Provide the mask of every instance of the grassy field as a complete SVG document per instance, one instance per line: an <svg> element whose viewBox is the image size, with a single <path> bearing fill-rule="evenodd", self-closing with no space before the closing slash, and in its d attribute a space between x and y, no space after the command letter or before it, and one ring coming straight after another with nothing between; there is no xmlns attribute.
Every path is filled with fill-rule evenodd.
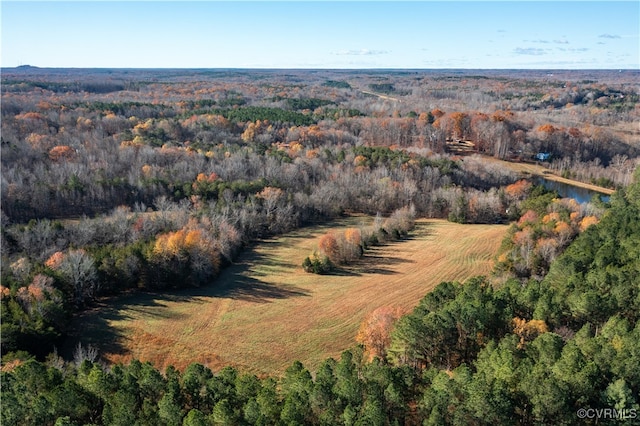
<svg viewBox="0 0 640 426"><path fill-rule="evenodd" d="M409 310L428 292L441 281L460 280L490 271L493 257L507 229L506 225L462 225L439 220L420 220L409 239L374 248L360 261L337 275L322 276L305 273L300 266L302 261L316 246L318 238L329 229L356 225L371 218L353 217L327 225L304 228L280 237L261 242L243 254L236 264L226 269L213 286L176 292L170 295L136 294L113 300L78 319L76 326L80 340L85 344L92 343L100 348L102 356L112 362L126 362L134 358L150 362L162 369L171 364L181 369L193 362L200 362L215 370L228 365L258 374L279 374L296 359L313 369L329 356L337 356L352 345L360 323L367 313L383 305L400 306Z"/></svg>

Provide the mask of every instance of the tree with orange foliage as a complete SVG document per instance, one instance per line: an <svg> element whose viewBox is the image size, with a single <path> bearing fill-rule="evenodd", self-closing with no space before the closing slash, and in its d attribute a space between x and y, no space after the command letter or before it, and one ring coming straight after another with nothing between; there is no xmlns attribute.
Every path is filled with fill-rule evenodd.
<svg viewBox="0 0 640 426"><path fill-rule="evenodd" d="M152 166L148 165L149 164L144 164L141 168L141 169L143 176L148 177L150 177L153 169Z"/></svg>
<svg viewBox="0 0 640 426"><path fill-rule="evenodd" d="M452 132L453 130L452 137L456 139L464 140L468 138L470 129L470 118L468 114L461 112L455 112L451 114L451 118L453 123Z"/></svg>
<svg viewBox="0 0 640 426"><path fill-rule="evenodd" d="M333 232L329 232L321 237L318 243L318 246L323 255L330 259L333 263L339 263L340 254L337 240L335 235Z"/></svg>
<svg viewBox="0 0 640 426"><path fill-rule="evenodd" d="M367 162L368 161L366 157L362 155L359 155L355 157L353 161L354 166L358 167L362 167L366 166Z"/></svg>
<svg viewBox="0 0 640 426"><path fill-rule="evenodd" d="M35 112L26 112L15 115L16 123L23 134L32 133L42 129L43 125L46 126L46 121L44 117L41 113Z"/></svg>
<svg viewBox="0 0 640 426"><path fill-rule="evenodd" d="M468 138L470 131L470 123L471 121L468 114L461 112L453 112L439 117L434 121L433 126L439 128L445 132L447 138L461 140Z"/></svg>
<svg viewBox="0 0 640 426"><path fill-rule="evenodd" d="M182 229L175 232L170 232L165 234L159 235L155 242L153 251L156 255L166 257L179 257L183 255L182 250L184 245L185 231L186 230Z"/></svg>
<svg viewBox="0 0 640 426"><path fill-rule="evenodd" d="M545 215L542 219L542 223L545 224L552 224L553 226L561 220L560 214L557 212L552 212Z"/></svg>
<svg viewBox="0 0 640 426"><path fill-rule="evenodd" d="M361 257L363 252L362 247L362 239L360 230L356 228L349 228L344 231L343 238L339 240L340 245L341 257L343 262L350 262L355 260Z"/></svg>
<svg viewBox="0 0 640 426"><path fill-rule="evenodd" d="M37 274L29 285L25 287L21 287L16 294L16 299L23 309L23 310L31 315L38 314L46 319L52 314L53 306L47 306L46 301L52 301L58 309L62 307L62 297L59 291L53 285L53 278L41 274Z"/></svg>
<svg viewBox="0 0 640 426"><path fill-rule="evenodd" d="M54 253L45 261L45 266L51 269L56 270L60 267L59 266L64 258L64 254L59 251Z"/></svg>
<svg viewBox="0 0 640 426"><path fill-rule="evenodd" d="M539 126L537 130L540 132L545 134L548 135L554 134L558 129L553 126L554 125L549 124L545 124L540 126Z"/></svg>
<svg viewBox="0 0 640 426"><path fill-rule="evenodd" d="M528 210L528 211L524 213L518 221L518 226L522 226L526 224L531 224L535 223L538 219L538 216L535 211L532 210Z"/></svg>
<svg viewBox="0 0 640 426"><path fill-rule="evenodd" d="M561 221L556 224L554 229L554 233L558 234L558 240L561 246L565 245L572 239L575 234L574 229L567 222Z"/></svg>
<svg viewBox="0 0 640 426"><path fill-rule="evenodd" d="M585 216L580 222L579 226L581 232L586 230L589 227L598 223L599 221L597 217L595 216Z"/></svg>
<svg viewBox="0 0 640 426"><path fill-rule="evenodd" d="M0 300L2 300L10 297L11 295L11 289L8 287L7 287L0 285Z"/></svg>
<svg viewBox="0 0 640 426"><path fill-rule="evenodd" d="M52 161L56 161L69 160L73 159L75 155L75 150L69 146L65 145L59 145L52 148L49 152L49 157Z"/></svg>
<svg viewBox="0 0 640 426"><path fill-rule="evenodd" d="M383 306L376 309L367 315L361 324L358 333L356 337L356 341L364 346L371 360L376 357L383 359L386 357L387 349L391 341L391 332L395 323L404 313L401 307Z"/></svg>
<svg viewBox="0 0 640 426"><path fill-rule="evenodd" d="M570 137L576 139L582 137L582 133L579 129L575 127L570 127L567 132Z"/></svg>
<svg viewBox="0 0 640 426"><path fill-rule="evenodd" d="M531 182L522 178L521 180L509 185L505 189L505 193L509 196L515 199L521 200L525 198L532 186Z"/></svg>
<svg viewBox="0 0 640 426"><path fill-rule="evenodd" d="M440 118L445 115L445 112L441 110L436 108L437 109L434 109L430 112L432 116L436 119Z"/></svg>
<svg viewBox="0 0 640 426"><path fill-rule="evenodd" d="M418 120L424 122L429 123L433 123L434 118L432 114L431 113L423 112L418 116Z"/></svg>
<svg viewBox="0 0 640 426"><path fill-rule="evenodd" d="M541 137L541 139L547 142L547 144L555 145L559 143L563 138L563 133L560 129L555 127L551 124L545 124L538 127L537 130Z"/></svg>

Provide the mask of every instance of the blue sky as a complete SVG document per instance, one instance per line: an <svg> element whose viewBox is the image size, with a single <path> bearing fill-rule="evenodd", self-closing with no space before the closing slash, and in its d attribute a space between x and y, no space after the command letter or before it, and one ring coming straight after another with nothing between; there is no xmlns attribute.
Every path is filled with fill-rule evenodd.
<svg viewBox="0 0 640 426"><path fill-rule="evenodd" d="M1 66L9 67L27 64L43 67L244 68L523 68L546 69L640 69L640 1L541 2L525 1L470 1L351 2L331 1L307 2L288 1L184 2L154 1L132 2L59 2L1 1Z"/></svg>

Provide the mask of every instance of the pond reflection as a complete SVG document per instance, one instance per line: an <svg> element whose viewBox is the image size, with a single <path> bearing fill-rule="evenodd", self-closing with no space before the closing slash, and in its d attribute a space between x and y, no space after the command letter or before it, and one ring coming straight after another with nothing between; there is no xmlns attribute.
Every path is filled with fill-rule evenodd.
<svg viewBox="0 0 640 426"><path fill-rule="evenodd" d="M607 202L611 199L609 195L588 189L567 184L566 183L549 180L543 177L537 177L533 179L533 183L539 185L543 185L546 189L558 192L559 195L564 198L573 198L579 203L585 203L590 202L594 195L598 195L603 202Z"/></svg>

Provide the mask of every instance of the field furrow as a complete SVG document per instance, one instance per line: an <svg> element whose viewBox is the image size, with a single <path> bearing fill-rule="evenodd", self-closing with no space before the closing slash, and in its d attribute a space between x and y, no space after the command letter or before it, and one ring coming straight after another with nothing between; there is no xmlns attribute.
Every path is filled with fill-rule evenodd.
<svg viewBox="0 0 640 426"><path fill-rule="evenodd" d="M327 225L305 228L280 237L261 242L243 254L236 264L226 269L212 286L176 292L170 295L137 294L110 301L108 305L84 315L78 322L78 340L100 346L103 357L112 362L125 362L135 358L151 362L162 369L171 364L181 369L192 362L202 362L215 370L229 364L258 374L282 373L294 360L301 360L310 368L352 346L360 323L369 312L383 305L399 306L408 310L441 281L463 280L469 277L490 272L494 255L507 229L505 225L462 225L440 220L420 220L409 239L372 248L361 260L336 274L322 276L305 273L300 266L303 260L316 246L318 238L329 229L356 225L371 218L353 217Z"/></svg>

